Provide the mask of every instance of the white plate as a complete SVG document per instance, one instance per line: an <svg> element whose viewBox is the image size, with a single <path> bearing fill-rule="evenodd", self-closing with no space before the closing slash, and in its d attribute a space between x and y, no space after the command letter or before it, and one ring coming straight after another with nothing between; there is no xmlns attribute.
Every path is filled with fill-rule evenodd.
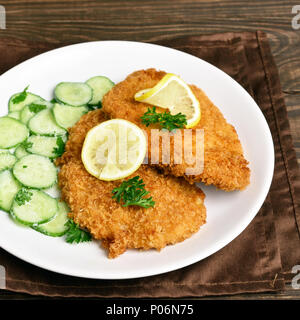
<svg viewBox="0 0 300 320"><path fill-rule="evenodd" d="M11 95L22 90L29 84L30 91L50 100L53 96L53 89L59 81L85 81L94 75L105 75L117 83L133 71L152 67L180 75L186 82L195 84L204 90L209 97L219 108L229 122L235 126L243 146L246 158L250 161L251 177L251 184L245 191L229 192L218 191L213 187L201 186L206 195L207 223L198 233L181 243L167 247L160 252L152 250L144 252L130 250L116 259L112 260L108 259L105 252L97 242L72 245L65 243L63 239L47 237L33 230L15 224L6 213L0 211L0 244L2 248L21 259L40 267L67 275L101 279L115 279L134 278L159 274L181 268L201 260L221 249L239 235L253 219L260 208L268 192L272 179L274 163L274 153L273 144L269 128L261 111L249 94L236 82L226 74L203 60L179 51L151 44L121 41L106 41L102 42L92 42L73 45L54 50L35 57L11 69L0 77L0 93L1 97L0 112L1 117L7 113L7 103Z"/></svg>

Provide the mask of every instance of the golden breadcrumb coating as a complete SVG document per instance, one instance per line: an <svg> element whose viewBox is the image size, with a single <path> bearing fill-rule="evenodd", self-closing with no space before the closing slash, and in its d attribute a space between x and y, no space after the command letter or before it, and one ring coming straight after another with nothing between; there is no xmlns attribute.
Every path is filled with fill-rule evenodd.
<svg viewBox="0 0 300 320"><path fill-rule="evenodd" d="M102 181L89 174L85 169L81 160L81 150L87 132L96 125L107 119L105 115L100 109L84 115L76 125L71 129L65 152L61 158L56 161L61 167L59 174L59 185L61 189L63 200L67 202L71 210L70 217L83 228L89 230L94 238L102 240L102 244L108 251L109 258L114 258L125 252L127 249L134 248L146 250L153 248L159 250L170 244L174 244L188 238L194 233L198 231L200 226L206 222L206 210L204 204L205 195L200 189L187 183L184 179L163 175L151 166L143 165L132 175L125 180L137 175L143 179L146 188L155 202L155 207L146 209L137 206L123 207L116 200L112 199L112 190L120 185L123 180L111 181Z"/></svg>
<svg viewBox="0 0 300 320"><path fill-rule="evenodd" d="M208 185L212 184L221 189L228 191L239 189L243 189L250 183L250 170L248 167L248 162L243 155L243 150L237 134L235 128L227 122L220 111L209 99L202 90L191 84L191 89L200 103L201 111L201 119L198 125L192 129L193 143L187 144L186 151L190 148L190 154L195 156L196 148L196 129L204 129L204 168L202 172L197 174L187 174L187 168L194 167L183 159L182 163L174 162L174 154L178 153L178 148L174 150L174 143L171 138L171 156L170 163L166 164L162 163L161 156L159 163L155 165L163 169L166 174L171 174L178 177L181 176L191 183L198 182L203 182ZM134 72L123 81L119 83L104 96L103 103L103 111L107 113L111 118L121 118L126 119L137 124L147 132L149 138L151 129L155 128L154 125L147 127L141 122L141 118L150 106L149 104L138 102L134 100L135 93L142 89L151 88L167 73L153 69L148 69ZM148 141L149 147L149 160L158 154L157 153L151 154L151 141ZM165 111L157 107L157 111ZM161 141L159 146L161 149ZM161 152L158 147L158 152Z"/></svg>

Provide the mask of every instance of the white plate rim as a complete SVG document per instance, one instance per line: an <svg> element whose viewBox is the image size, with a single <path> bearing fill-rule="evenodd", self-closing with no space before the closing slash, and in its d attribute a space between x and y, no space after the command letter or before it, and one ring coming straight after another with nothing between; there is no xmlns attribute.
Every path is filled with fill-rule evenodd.
<svg viewBox="0 0 300 320"><path fill-rule="evenodd" d="M116 276L113 275L101 276L93 274L84 274L71 271L60 268L50 267L32 258L20 254L14 247L6 243L0 238L0 247L20 259L43 269L66 275L92 279L115 280L138 278L152 276L180 269L200 261L215 253L224 247L242 233L251 222L259 211L265 200L269 191L272 181L273 176L275 159L274 154L274 147L271 133L266 120L261 110L248 92L235 80L223 71L206 61L197 57L179 50L155 44L133 41L111 40L107 40L103 41L91 41L68 45L45 52L29 59L17 65L0 75L0 78L20 67L37 59L49 56L61 50L68 50L78 46L85 46L94 43L104 43L107 45L113 44L122 45L132 44L142 46L153 46L162 48L192 57L194 59L198 59L212 68L223 74L223 76L229 78L233 85L238 87L248 99L252 101L252 104L256 106L256 110L259 117L260 124L265 127L266 139L268 140L269 156L271 156L268 169L265 173L265 183L263 187L264 192L261 192L255 204L252 208L248 215L232 232L230 236L229 235L221 241L213 245L204 254L200 253L192 258L185 258L175 265L161 266L159 270L153 270L153 272L143 272L142 270L138 273L121 276L120 275Z"/></svg>

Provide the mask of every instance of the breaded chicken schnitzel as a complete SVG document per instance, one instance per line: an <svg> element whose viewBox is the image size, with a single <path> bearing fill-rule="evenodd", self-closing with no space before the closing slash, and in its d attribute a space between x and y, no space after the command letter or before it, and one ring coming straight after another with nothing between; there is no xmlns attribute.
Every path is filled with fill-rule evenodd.
<svg viewBox="0 0 300 320"><path fill-rule="evenodd" d="M196 151L196 129L204 129L204 165L202 170L195 174L187 174L187 168L192 166L183 158L180 164L174 160L174 154L178 152L171 138L171 143L170 162L166 164L161 161L161 156L159 163L155 165L163 169L166 174L171 174L178 177L184 177L189 183L199 182L203 182L208 185L212 184L221 189L228 191L239 189L243 189L249 184L250 178L250 170L248 167L248 162L244 157L242 147L237 134L235 128L227 122L220 111L209 99L202 90L191 84L191 89L200 103L201 111L201 119L197 126L192 129L192 143L187 143L184 150L189 154L195 155ZM103 110L112 118L119 118L126 119L135 123L145 130L150 137L150 132L155 126L151 126L147 127L141 122L141 118L151 105L135 101L134 96L139 90L151 88L157 84L166 73L152 69L148 69L134 72L123 81L119 83L104 96L103 103ZM158 154L151 154L151 147L148 147L150 164L152 158ZM166 111L160 108L156 108L161 112Z"/></svg>
<svg viewBox="0 0 300 320"><path fill-rule="evenodd" d="M205 195L200 189L187 183L184 179L163 175L154 168L143 164L130 178L137 175L144 180L146 190L149 191L155 202L155 207L146 209L136 206L122 207L122 205L112 198L112 190L120 185L123 180L111 181L102 181L89 174L85 169L81 160L81 150L87 132L96 125L106 120L105 114L99 109L85 114L76 125L70 129L70 133L64 154L56 163L62 167L59 173L59 184L62 194L62 199L67 202L71 210L70 217L83 228L89 230L93 237L102 241L102 245L108 249L109 258L114 258L131 248L147 250L153 248L159 250L170 244L174 244L188 238L200 228L206 221L206 210L204 204Z"/></svg>

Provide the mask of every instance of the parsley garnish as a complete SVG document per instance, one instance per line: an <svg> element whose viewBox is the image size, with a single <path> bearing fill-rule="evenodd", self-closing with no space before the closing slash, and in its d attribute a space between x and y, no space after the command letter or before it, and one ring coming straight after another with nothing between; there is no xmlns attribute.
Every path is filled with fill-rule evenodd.
<svg viewBox="0 0 300 320"><path fill-rule="evenodd" d="M15 104L17 104L24 101L26 99L27 95L27 91L29 87L28 85L23 91L12 99L12 102Z"/></svg>
<svg viewBox="0 0 300 320"><path fill-rule="evenodd" d="M47 108L46 106L41 104L31 103L29 106L29 111L35 113L37 113Z"/></svg>
<svg viewBox="0 0 300 320"><path fill-rule="evenodd" d="M49 102L53 104L57 102L55 98L54 98Z"/></svg>
<svg viewBox="0 0 300 320"><path fill-rule="evenodd" d="M32 147L33 145L33 143L25 140L25 141L21 143L21 146L26 150Z"/></svg>
<svg viewBox="0 0 300 320"><path fill-rule="evenodd" d="M145 185L140 177L136 175L136 177L130 179L126 181L123 181L119 187L112 190L113 195L112 198L119 202L123 201L123 207L134 205L140 206L146 208L154 207L155 202L152 199L152 197L144 198L149 192L144 189Z"/></svg>
<svg viewBox="0 0 300 320"><path fill-rule="evenodd" d="M156 111L156 107L151 108L148 108L147 112L141 117L142 121L142 123L146 125L148 127L150 124L159 123L163 129L167 129L167 130L171 131L175 129L182 128L187 124L187 120L185 115L181 113L180 113L173 115L168 111L167 111L163 113L157 113Z"/></svg>
<svg viewBox="0 0 300 320"><path fill-rule="evenodd" d="M65 144L62 138L60 137L58 137L56 141L56 145L58 146L53 148L53 153L58 157L62 156L62 155L64 152Z"/></svg>
<svg viewBox="0 0 300 320"><path fill-rule="evenodd" d="M15 202L20 206L24 205L26 202L30 201L33 194L28 189L24 188L22 188L17 194L15 198Z"/></svg>
<svg viewBox="0 0 300 320"><path fill-rule="evenodd" d="M92 238L90 234L86 231L82 229L80 229L78 225L72 220L68 220L65 225L68 227L68 230L65 235L66 235L66 242L71 243L77 243L91 241Z"/></svg>
<svg viewBox="0 0 300 320"><path fill-rule="evenodd" d="M97 105L87 105L87 106L89 109L91 111L99 109L103 108L102 107L102 103L100 100Z"/></svg>
<svg viewBox="0 0 300 320"><path fill-rule="evenodd" d="M97 109L101 109L102 107L102 103L100 100L97 105L95 105L96 110Z"/></svg>

